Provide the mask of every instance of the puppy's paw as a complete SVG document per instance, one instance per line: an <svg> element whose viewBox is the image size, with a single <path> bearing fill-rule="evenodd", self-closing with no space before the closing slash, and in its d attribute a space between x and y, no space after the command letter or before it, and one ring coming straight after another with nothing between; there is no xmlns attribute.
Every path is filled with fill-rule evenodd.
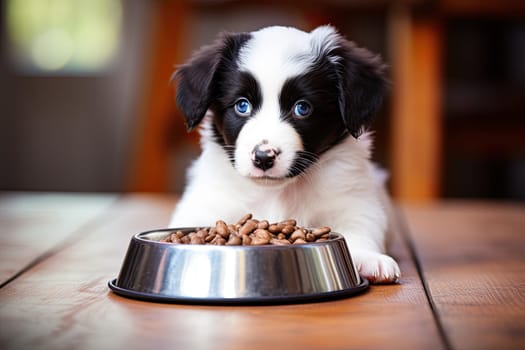
<svg viewBox="0 0 525 350"><path fill-rule="evenodd" d="M401 274L398 264L394 259L387 255L367 250L357 250L351 252L356 266L361 276L365 277L371 283L379 284L382 283L393 283L397 282Z"/></svg>

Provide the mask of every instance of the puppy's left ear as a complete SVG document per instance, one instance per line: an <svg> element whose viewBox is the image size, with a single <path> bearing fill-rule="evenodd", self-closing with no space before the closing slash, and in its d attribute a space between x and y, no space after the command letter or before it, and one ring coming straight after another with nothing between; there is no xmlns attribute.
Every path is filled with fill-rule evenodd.
<svg viewBox="0 0 525 350"><path fill-rule="evenodd" d="M380 57L363 48L358 47L352 42L340 38L340 42L337 50L340 85L339 86L340 90L339 105L345 124L351 135L357 139L371 122L375 113L378 111L387 92L389 84L383 73L385 68Z"/></svg>

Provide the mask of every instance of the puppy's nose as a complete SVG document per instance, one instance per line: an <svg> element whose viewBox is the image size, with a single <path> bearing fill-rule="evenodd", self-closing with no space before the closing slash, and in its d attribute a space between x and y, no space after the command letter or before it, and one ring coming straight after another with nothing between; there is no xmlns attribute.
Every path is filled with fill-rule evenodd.
<svg viewBox="0 0 525 350"><path fill-rule="evenodd" d="M273 167L276 158L279 153L280 152L272 148L262 147L267 145L258 145L253 149L251 158L253 163L255 167L262 169L264 171Z"/></svg>

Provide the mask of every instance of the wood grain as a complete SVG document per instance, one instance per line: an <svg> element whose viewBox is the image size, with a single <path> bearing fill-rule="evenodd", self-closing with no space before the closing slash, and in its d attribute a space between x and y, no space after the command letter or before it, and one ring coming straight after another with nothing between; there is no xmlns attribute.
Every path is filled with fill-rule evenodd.
<svg viewBox="0 0 525 350"><path fill-rule="evenodd" d="M108 290L106 283L117 275L131 235L144 230L163 227L168 221L174 202L173 198L146 196L127 196L119 202L95 229L78 238L77 242L43 262L0 290L0 346L4 349L37 348L68 349L134 348L207 349L264 349L275 348L298 349L439 349L443 347L420 281L407 249L396 233L392 242L392 252L400 262L404 277L399 285L373 286L364 294L351 298L319 303L270 306L199 306L151 303L121 298Z"/></svg>
<svg viewBox="0 0 525 350"><path fill-rule="evenodd" d="M525 349L525 206L521 204L475 203L456 202L421 206L407 205L403 206L415 246L418 253L430 291L445 330L454 349Z"/></svg>
<svg viewBox="0 0 525 350"><path fill-rule="evenodd" d="M74 194L16 193L2 192L0 196L0 285L5 283L26 267L51 251L71 234L104 212L114 201L117 196L96 194L79 196Z"/></svg>

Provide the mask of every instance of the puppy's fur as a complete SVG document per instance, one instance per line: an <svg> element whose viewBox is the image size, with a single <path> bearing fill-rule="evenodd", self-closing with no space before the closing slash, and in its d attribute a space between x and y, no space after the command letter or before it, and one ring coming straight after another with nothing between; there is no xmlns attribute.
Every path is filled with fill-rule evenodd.
<svg viewBox="0 0 525 350"><path fill-rule="evenodd" d="M376 283L395 282L400 275L397 263L384 253L387 218L381 196L382 186L377 179L370 160L371 138L365 130L382 101L387 84L382 74L383 66L378 57L346 40L330 26L322 26L309 33L286 27L269 27L252 33L224 34L213 44L203 48L175 72L178 105L184 116L189 131L200 124L202 153L188 171L188 184L171 220L171 227L213 225L218 218L232 223L249 211L257 218L273 221L295 218L301 226L316 227L328 225L334 231L344 234L357 267L361 275Z"/></svg>

